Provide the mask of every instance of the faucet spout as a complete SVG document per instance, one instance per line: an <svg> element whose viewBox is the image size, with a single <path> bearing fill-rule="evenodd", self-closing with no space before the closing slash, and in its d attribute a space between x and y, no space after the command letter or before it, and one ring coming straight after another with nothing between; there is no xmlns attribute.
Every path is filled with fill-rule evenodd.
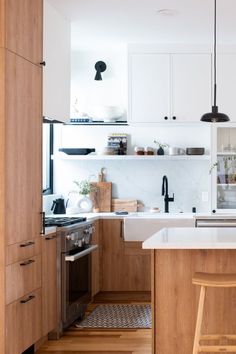
<svg viewBox="0 0 236 354"><path fill-rule="evenodd" d="M164 196L165 212L165 213L169 213L169 202L174 202L174 195L173 193L173 197L169 197L168 190L168 181L167 176L164 175L163 177L162 186L162 196Z"/></svg>

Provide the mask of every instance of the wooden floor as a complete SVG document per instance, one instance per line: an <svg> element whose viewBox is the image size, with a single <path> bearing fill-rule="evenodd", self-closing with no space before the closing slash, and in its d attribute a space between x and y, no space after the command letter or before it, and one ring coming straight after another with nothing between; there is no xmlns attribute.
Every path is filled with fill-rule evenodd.
<svg viewBox="0 0 236 354"><path fill-rule="evenodd" d="M90 330L78 329L71 327L63 336L59 341L47 341L36 354L116 354L151 354L151 329L142 329L134 330L130 329L118 330L113 329L105 330L96 330L92 329ZM99 303L148 303L150 298L148 294L142 293L136 294L135 299L131 294L105 293L107 294L100 293L95 299L94 303L89 305L88 309L88 313L92 311Z"/></svg>

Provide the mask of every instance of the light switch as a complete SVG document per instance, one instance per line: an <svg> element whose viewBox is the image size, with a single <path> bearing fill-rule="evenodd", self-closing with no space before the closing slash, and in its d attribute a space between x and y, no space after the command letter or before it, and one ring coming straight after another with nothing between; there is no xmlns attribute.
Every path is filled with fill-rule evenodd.
<svg viewBox="0 0 236 354"><path fill-rule="evenodd" d="M209 200L209 198L208 191L203 191L202 194L202 202L208 202Z"/></svg>

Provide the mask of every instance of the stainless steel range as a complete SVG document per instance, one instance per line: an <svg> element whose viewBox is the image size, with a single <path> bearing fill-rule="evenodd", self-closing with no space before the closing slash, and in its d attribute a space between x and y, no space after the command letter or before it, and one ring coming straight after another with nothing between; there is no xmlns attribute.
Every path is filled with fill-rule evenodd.
<svg viewBox="0 0 236 354"><path fill-rule="evenodd" d="M89 221L86 221L86 218L57 218L45 218L45 226L52 226L53 224L57 226L58 239L58 297L57 301L59 305L57 310L60 314L58 320L58 327L56 331L56 338L59 338L62 332L78 318L82 318L85 312L87 304L91 301L91 253L97 249L98 245L92 245L92 237L95 229L93 223Z"/></svg>

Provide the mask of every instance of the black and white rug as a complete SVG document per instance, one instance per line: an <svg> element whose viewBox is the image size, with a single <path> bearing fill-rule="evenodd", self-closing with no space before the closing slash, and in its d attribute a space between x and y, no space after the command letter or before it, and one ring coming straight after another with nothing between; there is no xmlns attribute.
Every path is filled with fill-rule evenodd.
<svg viewBox="0 0 236 354"><path fill-rule="evenodd" d="M117 304L113 305L98 305L85 319L80 322L78 322L74 325L78 328L151 328L151 305L147 304Z"/></svg>

